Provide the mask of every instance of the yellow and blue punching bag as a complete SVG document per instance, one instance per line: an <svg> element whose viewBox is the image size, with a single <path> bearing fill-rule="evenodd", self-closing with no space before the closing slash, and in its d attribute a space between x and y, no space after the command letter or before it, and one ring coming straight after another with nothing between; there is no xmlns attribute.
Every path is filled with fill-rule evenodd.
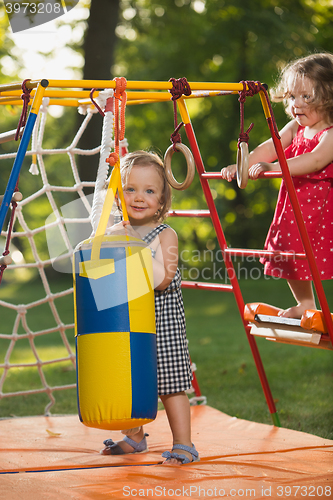
<svg viewBox="0 0 333 500"><path fill-rule="evenodd" d="M77 391L79 418L86 426L112 430L121 430L143 425L156 419L158 401L157 386L156 335L152 259L150 250L142 240L127 236L104 236L105 229L110 211L110 203L117 188L121 199L122 195L119 165L116 165L113 171L96 236L81 243L74 252L74 287L77 370Z"/></svg>

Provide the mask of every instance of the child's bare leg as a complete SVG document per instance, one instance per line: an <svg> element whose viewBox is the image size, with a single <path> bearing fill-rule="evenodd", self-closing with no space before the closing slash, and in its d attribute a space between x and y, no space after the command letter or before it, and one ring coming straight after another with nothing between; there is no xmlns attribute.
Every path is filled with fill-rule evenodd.
<svg viewBox="0 0 333 500"><path fill-rule="evenodd" d="M189 400L185 392L180 392L168 395L160 396L167 414L168 419L173 437L173 446L177 449L176 444L181 444L192 447L191 434L191 424L190 405ZM193 458L191 454L183 450L176 451L177 453L186 455L191 462ZM167 460L167 464L179 465L179 460L172 458Z"/></svg>
<svg viewBox="0 0 333 500"><path fill-rule="evenodd" d="M312 281L289 280L288 284L297 303L297 305L282 311L279 315L283 317L296 318L301 318L304 312L309 309L316 309L315 299L312 285Z"/></svg>

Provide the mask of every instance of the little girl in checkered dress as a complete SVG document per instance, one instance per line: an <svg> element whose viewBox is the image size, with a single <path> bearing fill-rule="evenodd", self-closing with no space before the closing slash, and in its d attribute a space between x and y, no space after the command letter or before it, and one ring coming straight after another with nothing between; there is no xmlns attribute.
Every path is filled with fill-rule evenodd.
<svg viewBox="0 0 333 500"><path fill-rule="evenodd" d="M127 234L142 239L151 248L153 259L157 347L158 391L167 415L173 437L173 446L171 452L167 451L162 454L167 464L181 464L199 460L198 454L191 440L190 403L185 391L191 387L192 374L186 336L185 316L181 288L181 277L178 267L178 238L174 230L162 222L171 205L171 189L166 178L162 160L154 153L142 151L126 154L121 161L121 175L125 201L129 220L113 225L107 234ZM125 438L115 444L110 438L104 441L105 447L100 453L108 455L139 453L147 451L146 435L141 427L124 431Z"/></svg>

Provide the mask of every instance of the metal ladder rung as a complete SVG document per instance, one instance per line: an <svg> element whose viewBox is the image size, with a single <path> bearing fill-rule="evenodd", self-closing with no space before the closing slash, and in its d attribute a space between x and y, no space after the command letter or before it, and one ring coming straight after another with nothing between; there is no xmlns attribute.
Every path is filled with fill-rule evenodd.
<svg viewBox="0 0 333 500"><path fill-rule="evenodd" d="M251 249L229 248L225 248L223 251L230 256L240 257L251 256L259 258L264 256L269 257L283 257L287 259L289 258L298 259L306 259L306 254L302 253L285 252L281 251L282 252L276 251Z"/></svg>
<svg viewBox="0 0 333 500"><path fill-rule="evenodd" d="M175 217L211 217L211 214L209 210L171 210L168 212L168 216Z"/></svg>

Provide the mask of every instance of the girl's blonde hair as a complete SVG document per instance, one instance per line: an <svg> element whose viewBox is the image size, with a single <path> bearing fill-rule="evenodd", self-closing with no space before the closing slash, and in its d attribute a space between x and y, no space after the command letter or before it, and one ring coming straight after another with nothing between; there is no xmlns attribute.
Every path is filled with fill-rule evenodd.
<svg viewBox="0 0 333 500"><path fill-rule="evenodd" d="M161 207L155 215L153 219L156 222L162 222L165 218L171 206L172 195L171 188L167 180L165 173L163 161L157 153L140 150L126 154L123 158L121 158L120 166L122 185L126 185L127 179L133 166L149 166L151 165L155 167L163 182L163 186L161 203Z"/></svg>
<svg viewBox="0 0 333 500"><path fill-rule="evenodd" d="M280 79L276 87L270 91L273 102L279 102L283 101L285 105L287 114L292 116L289 107L289 99L292 94L295 87L303 77L307 77L313 84L313 94L309 101L309 105L317 110L329 123L333 123L333 55L325 52L313 54L291 62L283 69L280 75Z"/></svg>

